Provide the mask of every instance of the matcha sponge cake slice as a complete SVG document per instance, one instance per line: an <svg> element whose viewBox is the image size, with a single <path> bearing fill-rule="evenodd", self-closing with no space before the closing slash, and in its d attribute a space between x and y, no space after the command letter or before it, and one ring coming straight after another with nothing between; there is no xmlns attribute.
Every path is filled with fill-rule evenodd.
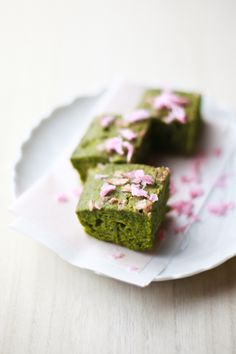
<svg viewBox="0 0 236 354"><path fill-rule="evenodd" d="M107 164L90 171L77 207L76 212L80 221L88 234L98 239L121 245L134 250L143 251L152 249L153 247L158 227L161 223L166 213L166 205L169 195L169 168L161 167L156 168L145 165L131 164Z"/></svg>
<svg viewBox="0 0 236 354"><path fill-rule="evenodd" d="M137 110L126 116L107 114L105 114L95 118L88 129L86 133L72 154L71 161L80 174L82 182L86 180L89 169L94 167L100 163L102 164L111 162L117 164L124 163L143 162L148 150L149 144L149 137L150 127L149 112L142 110Z"/></svg>
<svg viewBox="0 0 236 354"><path fill-rule="evenodd" d="M152 118L151 135L152 148L158 151L169 152L174 153L189 154L193 153L201 127L201 115L200 111L201 103L201 94L188 92L153 89L149 89L144 92L139 107L149 110L151 118Z"/></svg>

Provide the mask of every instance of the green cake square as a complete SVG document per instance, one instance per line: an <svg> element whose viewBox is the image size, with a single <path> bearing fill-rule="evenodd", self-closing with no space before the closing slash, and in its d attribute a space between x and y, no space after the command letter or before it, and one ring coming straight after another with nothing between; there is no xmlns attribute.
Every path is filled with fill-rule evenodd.
<svg viewBox="0 0 236 354"><path fill-rule="evenodd" d="M152 249L158 229L166 213L166 205L169 195L169 169L164 167L153 167L145 165L133 164L107 164L90 170L76 210L79 219L88 234L98 239L109 242L121 245L134 250L143 251Z"/></svg>
<svg viewBox="0 0 236 354"><path fill-rule="evenodd" d="M149 137L150 127L149 112L142 110L138 110L130 114L128 118L120 115L104 114L95 118L89 127L86 133L72 154L71 161L80 174L82 181L86 181L88 170L100 164L110 163L125 163L142 162L147 153L150 141Z"/></svg>
<svg viewBox="0 0 236 354"><path fill-rule="evenodd" d="M200 111L201 101L201 95L197 93L193 93L180 91L172 91L156 89L149 89L145 91L138 107L149 110L152 118L151 135L152 148L158 151L164 152L188 154L193 153L195 148L197 139L199 135L201 124L201 115Z"/></svg>

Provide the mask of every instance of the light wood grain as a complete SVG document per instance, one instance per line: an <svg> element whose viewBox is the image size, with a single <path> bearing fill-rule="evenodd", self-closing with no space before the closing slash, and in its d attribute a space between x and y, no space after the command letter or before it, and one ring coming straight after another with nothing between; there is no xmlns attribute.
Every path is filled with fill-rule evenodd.
<svg viewBox="0 0 236 354"><path fill-rule="evenodd" d="M19 141L36 117L59 102L65 97L71 97L89 89L94 83L108 80L118 73L137 79L176 82L195 87L236 108L236 23L235 19L236 2L228 0L193 1L131 0L40 0L11 0L0 3L0 41L1 45L0 68L0 95L1 99L0 112L1 130L0 149L1 153L0 174L0 228L0 354L150 354L154 353L169 354L181 353L186 354L236 354L236 257L217 269L190 278L170 282L154 283L144 290L78 269L66 263L44 247L10 230L8 226L11 220L7 208L11 200L11 169Z"/></svg>
<svg viewBox="0 0 236 354"><path fill-rule="evenodd" d="M8 274L10 278L6 279L5 288L1 290L1 331L0 352L4 354L13 353L100 353L198 353L234 353L236 326L235 314L236 308L236 282L235 278L236 266L236 259L231 260L223 266L209 272L188 279L163 283L155 283L145 289L141 289L95 275L89 272L79 270L65 263L49 251L26 240L15 241L19 249L14 251L15 257L8 262Z"/></svg>

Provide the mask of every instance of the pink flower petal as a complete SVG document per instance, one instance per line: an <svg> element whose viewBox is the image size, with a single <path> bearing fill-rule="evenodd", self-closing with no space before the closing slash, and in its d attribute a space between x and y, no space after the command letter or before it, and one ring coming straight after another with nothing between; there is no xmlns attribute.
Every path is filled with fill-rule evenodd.
<svg viewBox="0 0 236 354"><path fill-rule="evenodd" d="M171 109L171 110L168 115L164 118L164 121L168 124L172 123L173 121L177 121L183 124L187 122L187 118L185 110L181 107L177 106L173 106Z"/></svg>
<svg viewBox="0 0 236 354"><path fill-rule="evenodd" d="M150 201L154 202L158 201L158 197L157 194L151 194L149 198Z"/></svg>
<svg viewBox="0 0 236 354"><path fill-rule="evenodd" d="M142 183L144 185L142 186L150 185L154 184L154 180L152 176L148 175L145 175L144 171L140 169L141 170L136 170L129 172L125 173L125 176L131 179L132 183L138 184Z"/></svg>
<svg viewBox="0 0 236 354"><path fill-rule="evenodd" d="M137 170L134 170L130 172L126 172L125 175L127 177L134 183L139 183L137 184L141 183L141 181L144 175L144 171L141 169Z"/></svg>
<svg viewBox="0 0 236 354"><path fill-rule="evenodd" d="M147 185L152 185L154 184L154 180L152 176L148 175L144 175L142 178L141 182L144 187Z"/></svg>
<svg viewBox="0 0 236 354"><path fill-rule="evenodd" d="M226 187L226 181L229 176L229 175L225 173L226 174L223 174L220 176L219 177L215 183L214 186L217 187L222 188Z"/></svg>
<svg viewBox="0 0 236 354"><path fill-rule="evenodd" d="M141 109L140 109L128 114L127 113L124 117L124 120L129 123L133 123L139 121L145 120L150 118L150 114L147 110Z"/></svg>
<svg viewBox="0 0 236 354"><path fill-rule="evenodd" d="M134 150L133 145L132 145L128 142L123 142L123 146L127 151L127 162L130 162L132 158Z"/></svg>
<svg viewBox="0 0 236 354"><path fill-rule="evenodd" d="M195 177L194 176L190 176L184 175L182 176L181 177L181 182L184 183L191 183L195 181Z"/></svg>
<svg viewBox="0 0 236 354"><path fill-rule="evenodd" d="M196 198L200 197L204 194L204 190L201 188L193 188L188 192L190 193L190 197L192 198Z"/></svg>
<svg viewBox="0 0 236 354"><path fill-rule="evenodd" d="M178 95L169 90L164 90L160 95L154 98L153 103L153 107L156 109L161 109L165 108L170 109L174 106L183 106L187 104L188 104L189 100L186 98Z"/></svg>
<svg viewBox="0 0 236 354"><path fill-rule="evenodd" d="M109 194L116 189L116 186L112 185L108 183L104 183L102 187L101 186L100 194L101 198L103 198Z"/></svg>
<svg viewBox="0 0 236 354"><path fill-rule="evenodd" d="M170 205L172 210L175 211L177 215L184 215L188 217L191 217L193 214L193 202L191 201L180 200L176 202L175 202Z"/></svg>
<svg viewBox="0 0 236 354"><path fill-rule="evenodd" d="M121 138L119 137L112 137L114 138L107 139L103 145L102 143L102 147L105 151L110 152L115 152L120 155L122 155L124 154L123 147L123 142Z"/></svg>
<svg viewBox="0 0 236 354"><path fill-rule="evenodd" d="M208 209L209 213L210 213L217 216L222 216L226 214L229 210L234 209L235 205L233 202L220 202L222 203L214 204L210 204L208 205Z"/></svg>
<svg viewBox="0 0 236 354"><path fill-rule="evenodd" d="M139 271L139 267L135 266L131 266L127 268L129 269L128 270L132 272L138 272Z"/></svg>
<svg viewBox="0 0 236 354"><path fill-rule="evenodd" d="M109 127L113 122L115 118L114 116L106 115L108 116L104 116L102 117L100 122L102 127L105 128Z"/></svg>
<svg viewBox="0 0 236 354"><path fill-rule="evenodd" d="M189 103L189 99L185 97L181 96L178 95L170 91L169 94L169 95L171 98L172 103L175 105L185 106L186 105Z"/></svg>
<svg viewBox="0 0 236 354"><path fill-rule="evenodd" d="M133 184L131 186L131 193L133 196L142 197L148 198L148 196L147 192L143 189L137 187L137 185Z"/></svg>
<svg viewBox="0 0 236 354"><path fill-rule="evenodd" d="M133 173L133 179L139 179L141 183L141 180L145 174L144 171L145 170L139 169L138 170L134 170Z"/></svg>
<svg viewBox="0 0 236 354"><path fill-rule="evenodd" d="M131 130L127 128L128 129L120 129L119 132L122 137L127 140L131 141L135 139L136 139L137 135L136 133Z"/></svg>
<svg viewBox="0 0 236 354"><path fill-rule="evenodd" d="M69 198L67 194L63 193L59 193L57 196L57 201L60 203L67 203L69 200Z"/></svg>
<svg viewBox="0 0 236 354"><path fill-rule="evenodd" d="M158 110L165 108L170 108L172 106L172 102L168 93L167 95L167 92L161 92L163 93L158 96L154 97L153 102L153 107Z"/></svg>
<svg viewBox="0 0 236 354"><path fill-rule="evenodd" d="M116 260L121 259L125 257L125 254L121 252L117 252L113 254L112 255L111 257Z"/></svg>

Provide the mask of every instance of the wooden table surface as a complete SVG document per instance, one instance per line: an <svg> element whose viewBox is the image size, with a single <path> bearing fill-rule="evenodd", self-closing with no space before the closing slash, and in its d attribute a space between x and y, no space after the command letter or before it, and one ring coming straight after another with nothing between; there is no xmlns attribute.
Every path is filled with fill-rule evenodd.
<svg viewBox="0 0 236 354"><path fill-rule="evenodd" d="M41 114L55 106L66 97L73 97L89 90L97 83L107 82L117 74L140 80L154 80L179 83L186 86L193 86L236 109L236 2L228 0L180 0L176 1L166 0L40 0L10 0L0 3L0 41L1 45L0 68L0 110L1 130L0 149L1 153L0 174L0 229L0 354L147 354L151 353L171 354L180 353L221 354L236 353L236 258L215 269L193 277L171 282L154 283L147 288L142 289L96 275L69 265L47 249L28 238L13 232L9 227L12 218L7 209L12 199L12 167L19 144L28 129Z"/></svg>

